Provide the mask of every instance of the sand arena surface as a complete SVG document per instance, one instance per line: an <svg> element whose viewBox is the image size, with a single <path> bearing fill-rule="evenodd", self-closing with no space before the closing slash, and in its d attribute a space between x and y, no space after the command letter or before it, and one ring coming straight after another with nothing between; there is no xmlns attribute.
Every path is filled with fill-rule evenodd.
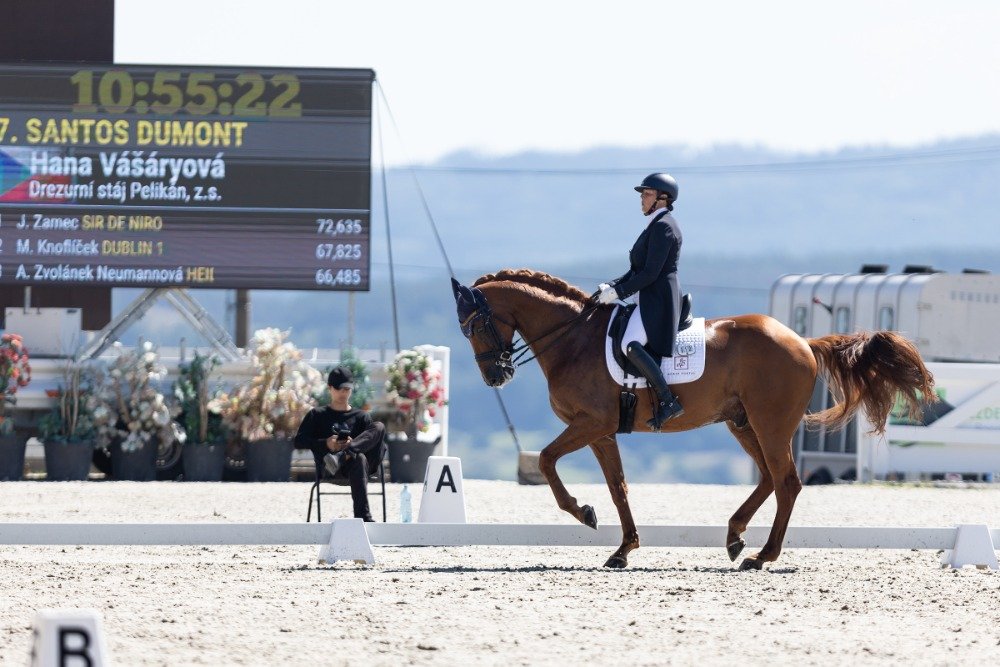
<svg viewBox="0 0 1000 667"><path fill-rule="evenodd" d="M318 547L64 547L0 546L0 664L26 664L35 610L48 607L93 607L101 612L111 656L118 665L424 664L473 661L480 664L709 664L734 663L994 664L1000 652L1000 573L972 568L941 570L935 551L787 550L762 572L736 572L722 545L715 549L639 548L625 572L602 569L613 548L377 548L375 566L317 565ZM89 483L0 482L0 511L5 522L284 522L304 520L307 484ZM934 527L977 522L1000 528L1000 489L836 485L803 489L790 525L882 525ZM630 497L637 523L723 525L749 493L750 486L634 485ZM465 480L469 521L568 524L574 520L557 509L547 487L521 487L509 482ZM601 523L619 523L604 485L568 485L580 502L595 505ZM324 499L327 519L350 514L350 497ZM390 521L398 518L399 485L387 485ZM762 508L752 525L771 525L773 498ZM421 488L412 486L415 517Z"/></svg>

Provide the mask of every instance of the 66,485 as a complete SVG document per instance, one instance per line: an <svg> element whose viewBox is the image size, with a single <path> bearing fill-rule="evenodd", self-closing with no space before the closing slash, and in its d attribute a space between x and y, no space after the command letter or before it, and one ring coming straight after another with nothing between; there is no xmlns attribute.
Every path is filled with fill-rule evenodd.
<svg viewBox="0 0 1000 667"><path fill-rule="evenodd" d="M362 283L361 269L342 269L338 270L328 269L317 269L315 276L316 284L329 286L346 285L358 285Z"/></svg>

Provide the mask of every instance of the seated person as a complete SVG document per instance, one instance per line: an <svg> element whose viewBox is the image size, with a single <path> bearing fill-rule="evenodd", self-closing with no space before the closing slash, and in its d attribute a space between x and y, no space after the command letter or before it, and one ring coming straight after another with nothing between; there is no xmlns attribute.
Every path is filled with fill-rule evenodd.
<svg viewBox="0 0 1000 667"><path fill-rule="evenodd" d="M312 449L319 475L324 468L332 477L347 478L350 482L354 516L368 522L373 521L370 513L367 489L368 477L376 471L385 454L384 443L385 429L383 423L373 421L368 413L350 406L349 401L353 387L353 374L349 368L338 366L331 371L328 378L331 400L330 405L314 408L307 413L298 430L295 440L296 447Z"/></svg>

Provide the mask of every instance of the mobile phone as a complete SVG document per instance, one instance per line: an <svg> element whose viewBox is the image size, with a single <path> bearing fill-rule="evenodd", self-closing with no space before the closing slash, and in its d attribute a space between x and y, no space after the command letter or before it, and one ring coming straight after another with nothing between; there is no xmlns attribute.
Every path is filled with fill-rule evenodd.
<svg viewBox="0 0 1000 667"><path fill-rule="evenodd" d="M346 440L350 437L351 431L348 429L337 429L337 437L338 441L342 441Z"/></svg>

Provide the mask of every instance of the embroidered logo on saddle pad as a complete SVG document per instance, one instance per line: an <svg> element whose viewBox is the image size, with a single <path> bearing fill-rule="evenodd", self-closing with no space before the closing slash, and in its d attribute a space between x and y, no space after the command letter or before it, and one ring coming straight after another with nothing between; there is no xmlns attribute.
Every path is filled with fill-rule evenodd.
<svg viewBox="0 0 1000 667"><path fill-rule="evenodd" d="M661 359L661 368L667 383L672 385L692 382L700 378L704 371L706 354L705 335L705 317L693 318L691 326L679 332L675 341L674 356ZM633 385L637 388L647 388L647 380L643 377L628 376L627 381L623 370L614 358L612 336L605 336L606 365L612 378L619 385ZM613 324L617 309L609 321Z"/></svg>

